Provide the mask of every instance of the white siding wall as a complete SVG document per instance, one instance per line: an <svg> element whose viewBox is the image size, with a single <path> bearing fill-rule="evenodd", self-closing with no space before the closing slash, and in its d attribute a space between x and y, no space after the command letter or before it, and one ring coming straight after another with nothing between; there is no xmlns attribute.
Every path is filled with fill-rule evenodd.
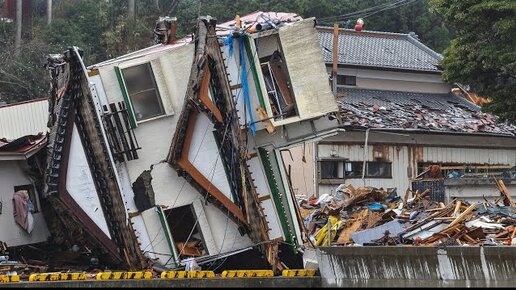
<svg viewBox="0 0 516 290"><path fill-rule="evenodd" d="M365 179L365 186L381 187L385 188L394 187L398 188L398 193L402 193L410 186L409 179L414 172L418 162L466 163L474 163L503 164L516 165L516 150L488 149L466 148L438 147L419 147L419 149L413 146L391 145L386 147L388 148L388 154L387 159L392 162L392 179ZM363 161L364 150L363 145L333 144L318 144L318 159L327 158L346 158L352 161ZM479 185L464 185L460 186L447 187L447 196L477 197L481 197L483 193L488 196L497 193L496 185L477 186ZM338 184L332 185L319 184L319 194L335 192L334 191ZM345 183L355 186L363 186L363 181L360 178L356 179L346 179ZM366 161L374 161L373 154L373 145L368 145ZM516 190L516 185L508 185L510 191Z"/></svg>
<svg viewBox="0 0 516 290"><path fill-rule="evenodd" d="M16 223L13 213L14 211L13 204L14 186L31 184L31 182L25 174L22 164L26 161L0 161L0 200L2 203L2 212L0 215L0 241L6 242L9 247L42 242L46 241L49 234L48 229L41 211L41 206L39 207L40 211L33 214L34 220L34 228L30 235ZM32 202L36 205L36 200Z"/></svg>

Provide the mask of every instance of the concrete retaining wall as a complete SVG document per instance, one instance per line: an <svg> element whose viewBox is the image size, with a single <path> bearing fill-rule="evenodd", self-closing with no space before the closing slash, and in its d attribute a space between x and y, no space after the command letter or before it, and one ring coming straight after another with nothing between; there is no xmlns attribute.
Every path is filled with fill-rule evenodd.
<svg viewBox="0 0 516 290"><path fill-rule="evenodd" d="M483 286L497 283L501 285L506 282L510 285L516 280L516 247L448 247L444 248L432 247L401 247L322 247L317 250L317 257L321 274L323 286L365 285L365 281L370 285L376 281L383 281L388 284L401 286L405 285L416 286L414 281L419 281L421 286L428 285L479 285Z"/></svg>

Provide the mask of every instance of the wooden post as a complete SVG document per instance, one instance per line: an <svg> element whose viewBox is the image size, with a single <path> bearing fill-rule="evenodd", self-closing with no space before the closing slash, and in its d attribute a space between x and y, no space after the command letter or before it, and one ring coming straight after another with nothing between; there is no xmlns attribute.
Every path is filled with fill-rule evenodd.
<svg viewBox="0 0 516 290"><path fill-rule="evenodd" d="M339 31L339 27L338 23L334 23L333 44L333 56L332 77L332 89L335 97L337 94L337 76L338 56L338 45Z"/></svg>

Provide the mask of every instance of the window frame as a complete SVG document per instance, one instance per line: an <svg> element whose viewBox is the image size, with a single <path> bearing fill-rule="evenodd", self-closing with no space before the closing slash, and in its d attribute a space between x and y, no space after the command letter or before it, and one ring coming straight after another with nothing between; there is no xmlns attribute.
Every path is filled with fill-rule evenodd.
<svg viewBox="0 0 516 290"><path fill-rule="evenodd" d="M322 158L317 161L317 165L319 182L325 183L332 182L343 181L349 179L362 179L362 173L363 161L352 161L348 159L342 158ZM366 173L363 178L374 179L392 179L392 162L388 161L366 161ZM388 174L383 176L372 176L368 173L370 164L376 164L374 163L388 164L389 166ZM334 162L338 163L337 167L339 170L336 177L323 177L322 166L322 162ZM346 164L350 164L348 163L354 164L359 166L360 170L359 175L352 176L346 175ZM340 175L342 172L342 176Z"/></svg>
<svg viewBox="0 0 516 290"><path fill-rule="evenodd" d="M357 79L355 75L338 74L337 77L337 85L340 86L357 86ZM353 81L354 80L352 83L348 83L347 80L349 80L350 77ZM341 79L343 82L342 84L340 81Z"/></svg>
<svg viewBox="0 0 516 290"><path fill-rule="evenodd" d="M121 77L122 77L125 88L127 95L128 100L131 102L131 106L132 112L137 123L140 123L166 115L166 111L165 108L158 83L157 84L155 73L151 62L149 61L124 67L120 68ZM145 68L150 77L152 83L152 87L141 90L135 93L129 93L128 88L124 74L124 70L145 66ZM154 91L155 99L160 110L160 113L138 120L135 112L134 99L133 99L136 95L148 92Z"/></svg>

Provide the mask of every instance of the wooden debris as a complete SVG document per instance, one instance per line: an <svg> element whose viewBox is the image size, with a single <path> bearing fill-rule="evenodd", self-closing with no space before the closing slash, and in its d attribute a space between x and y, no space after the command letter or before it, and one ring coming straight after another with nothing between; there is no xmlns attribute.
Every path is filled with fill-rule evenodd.
<svg viewBox="0 0 516 290"><path fill-rule="evenodd" d="M504 183L503 180L496 180L496 177L495 180L500 191L504 196L503 203L504 201L504 205L509 206L514 206L510 192L509 192Z"/></svg>

